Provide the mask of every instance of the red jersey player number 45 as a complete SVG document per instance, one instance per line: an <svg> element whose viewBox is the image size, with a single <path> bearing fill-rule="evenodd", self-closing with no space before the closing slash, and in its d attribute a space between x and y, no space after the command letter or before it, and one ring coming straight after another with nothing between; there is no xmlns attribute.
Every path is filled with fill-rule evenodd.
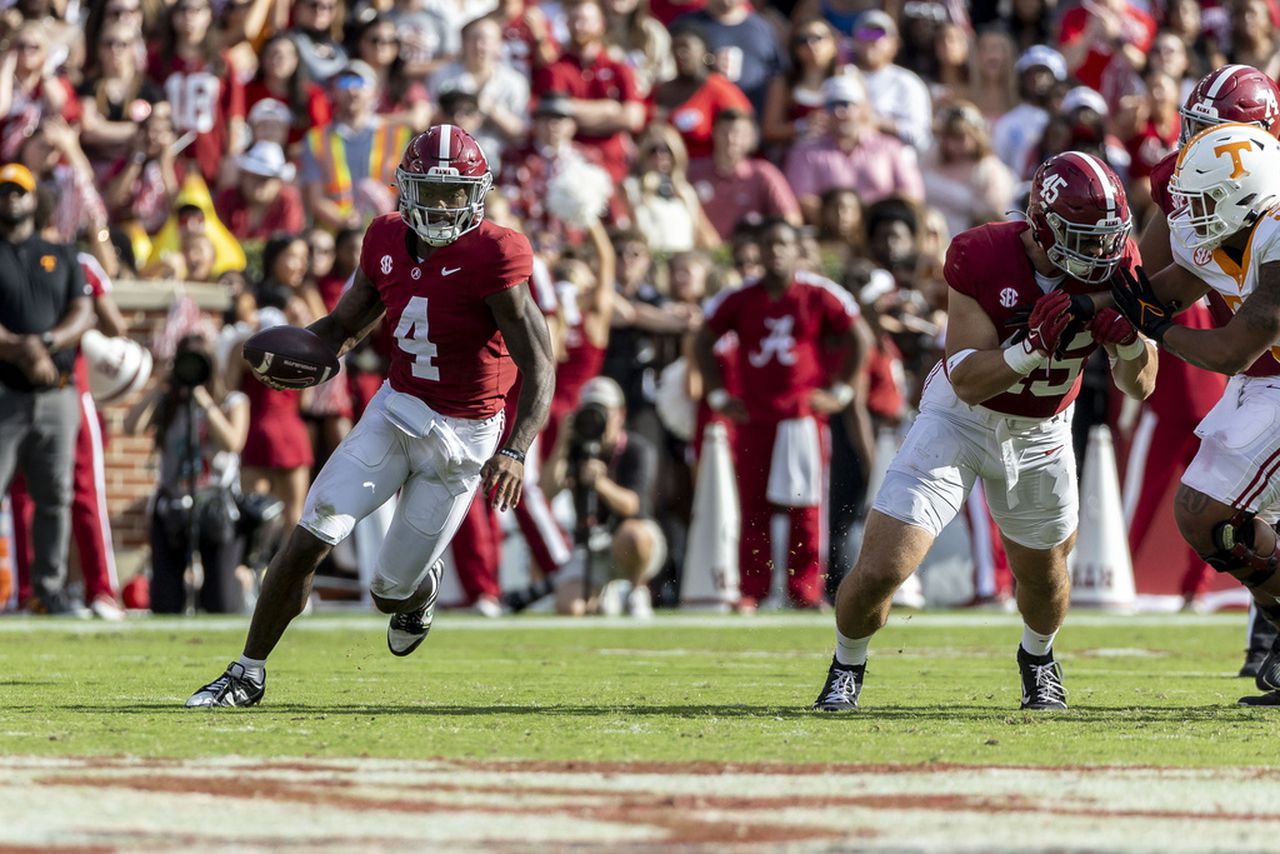
<svg viewBox="0 0 1280 854"><path fill-rule="evenodd" d="M493 505L506 508L520 502L525 454L548 416L555 370L545 320L528 292L533 253L524 235L484 220L484 200L493 178L477 141L460 128L445 123L411 139L396 173L399 211L374 219L365 234L359 267L334 311L308 328L340 357L385 319L395 336L388 379L312 484L299 526L269 567L241 658L188 700L187 706L240 706L258 703L265 689L265 660L306 597L314 569L332 547L350 535L357 522L398 494L398 505L375 565L370 588L375 605L390 616L386 645L394 655L408 655L427 638L439 589L443 554L481 484ZM512 430L504 445L504 402L519 370L524 377Z"/></svg>

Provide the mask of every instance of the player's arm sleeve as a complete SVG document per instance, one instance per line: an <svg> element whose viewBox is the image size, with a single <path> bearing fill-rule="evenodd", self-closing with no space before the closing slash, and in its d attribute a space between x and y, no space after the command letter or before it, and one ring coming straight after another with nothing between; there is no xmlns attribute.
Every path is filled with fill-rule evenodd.
<svg viewBox="0 0 1280 854"><path fill-rule="evenodd" d="M860 315L860 309L851 295L836 286L823 290L820 299L820 307L824 336L839 336L845 334Z"/></svg>
<svg viewBox="0 0 1280 854"><path fill-rule="evenodd" d="M943 270L944 278L949 287L966 296L976 299L978 290L970 271L970 262L975 254L974 240L970 234L963 233L953 238L946 251Z"/></svg>

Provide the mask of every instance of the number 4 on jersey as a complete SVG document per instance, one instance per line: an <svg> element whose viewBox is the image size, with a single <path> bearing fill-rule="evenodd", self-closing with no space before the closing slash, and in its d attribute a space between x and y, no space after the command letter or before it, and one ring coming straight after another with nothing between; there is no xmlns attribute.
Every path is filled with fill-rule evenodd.
<svg viewBox="0 0 1280 854"><path fill-rule="evenodd" d="M415 378L439 382L439 368L433 363L438 353L438 347L428 339L429 331L427 314L428 304L427 298L415 295L409 301L402 313L394 334L400 349L414 356L411 372Z"/></svg>

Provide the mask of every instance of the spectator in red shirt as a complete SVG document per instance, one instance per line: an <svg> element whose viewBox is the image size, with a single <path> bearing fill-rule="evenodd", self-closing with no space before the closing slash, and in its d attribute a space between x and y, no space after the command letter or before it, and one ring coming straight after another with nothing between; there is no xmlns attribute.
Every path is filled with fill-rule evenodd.
<svg viewBox="0 0 1280 854"><path fill-rule="evenodd" d="M604 17L597 0L573 0L565 5L571 41L559 60L535 72L533 90L539 96L549 92L563 92L569 95L577 127L576 142L601 153L603 165L616 182L627 173L630 152L629 135L637 132L643 127L645 116L644 106L637 96L633 74L626 64L609 59L604 49Z"/></svg>
<svg viewBox="0 0 1280 854"><path fill-rule="evenodd" d="M672 49L675 60L676 77L657 86L654 92L657 119L666 121L680 133L690 158L698 158L710 155L712 148L712 128L716 115L727 108L751 113L752 106L740 89L721 74L712 70L714 59L708 48L706 36L695 23L677 23L672 32Z"/></svg>
<svg viewBox="0 0 1280 854"><path fill-rule="evenodd" d="M163 28L162 45L149 61L149 76L163 87L173 110L173 121L179 134L194 133L195 138L189 149L207 183L212 187L222 178L226 183L234 180L232 158L242 152L245 146L244 121L246 113L243 85L213 37L210 0L180 0L169 11Z"/></svg>
<svg viewBox="0 0 1280 854"><path fill-rule="evenodd" d="M279 232L294 234L301 232L305 222L304 206L298 188L292 184L296 169L286 162L282 148L276 142L260 141L235 160L239 172L235 184L216 195L215 206L219 217L234 237L242 241L264 240Z"/></svg>
<svg viewBox="0 0 1280 854"><path fill-rule="evenodd" d="M493 14L503 28L503 62L526 78L535 70L549 65L559 59L559 46L551 32L547 18L535 0L502 0Z"/></svg>
<svg viewBox="0 0 1280 854"><path fill-rule="evenodd" d="M252 80L245 87L245 105L253 124L254 107L262 101L271 100L287 105L289 113L287 143L291 146L297 144L308 129L328 123L331 119L332 109L323 87L311 80L300 62L297 46L290 36L280 33L269 38L262 47L258 69Z"/></svg>
<svg viewBox="0 0 1280 854"><path fill-rule="evenodd" d="M1082 84L1099 91L1104 91L1104 80L1109 74L1143 68L1157 30L1155 21L1149 14L1125 0L1091 0L1071 9L1063 15L1059 38L1059 47L1073 75ZM1125 63L1120 67L1115 67L1116 62Z"/></svg>
<svg viewBox="0 0 1280 854"><path fill-rule="evenodd" d="M79 121L79 105L71 85L64 76L46 74L50 45L48 30L42 23L33 21L22 24L13 36L8 50L0 61L0 161L12 161L24 140L31 135L44 116L61 117L71 125Z"/></svg>
<svg viewBox="0 0 1280 854"><path fill-rule="evenodd" d="M816 18L796 24L791 35L789 67L786 76L774 77L769 86L762 122L763 138L768 143L789 144L798 137L807 138L819 135L827 129L827 116L823 108L823 83L836 72L838 65L838 45L835 31L826 21Z"/></svg>
<svg viewBox="0 0 1280 854"><path fill-rule="evenodd" d="M765 160L751 156L757 141L756 122L749 112L731 109L721 111L715 118L711 156L690 161L688 177L702 203L705 214L722 239L728 241L737 224L744 216L755 215L762 218L780 216L795 225L800 225L802 220L798 203L784 176L774 165Z"/></svg>
<svg viewBox="0 0 1280 854"><path fill-rule="evenodd" d="M1151 170L1178 144L1181 122L1178 110L1181 103L1179 84L1174 78L1158 70L1149 70L1143 77L1148 89L1146 98L1135 98L1137 113L1134 133L1124 142L1130 156L1130 177L1128 197L1131 208L1135 213L1137 222L1141 222L1151 203Z"/></svg>

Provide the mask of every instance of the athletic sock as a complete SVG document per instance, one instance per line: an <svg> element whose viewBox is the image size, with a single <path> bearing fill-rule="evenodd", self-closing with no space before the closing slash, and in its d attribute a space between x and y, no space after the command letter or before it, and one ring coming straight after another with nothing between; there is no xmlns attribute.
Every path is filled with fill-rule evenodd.
<svg viewBox="0 0 1280 854"><path fill-rule="evenodd" d="M1057 632L1046 634L1039 633L1024 624L1024 630L1021 642L1022 649L1032 656L1043 657L1049 654Z"/></svg>
<svg viewBox="0 0 1280 854"><path fill-rule="evenodd" d="M241 664L245 671L245 675L252 681L259 684L263 682L265 678L265 660L252 659L242 654L237 663Z"/></svg>
<svg viewBox="0 0 1280 854"><path fill-rule="evenodd" d="M871 636L860 638L848 638L837 629L836 634L835 659L839 664L847 667L865 665L869 643Z"/></svg>

